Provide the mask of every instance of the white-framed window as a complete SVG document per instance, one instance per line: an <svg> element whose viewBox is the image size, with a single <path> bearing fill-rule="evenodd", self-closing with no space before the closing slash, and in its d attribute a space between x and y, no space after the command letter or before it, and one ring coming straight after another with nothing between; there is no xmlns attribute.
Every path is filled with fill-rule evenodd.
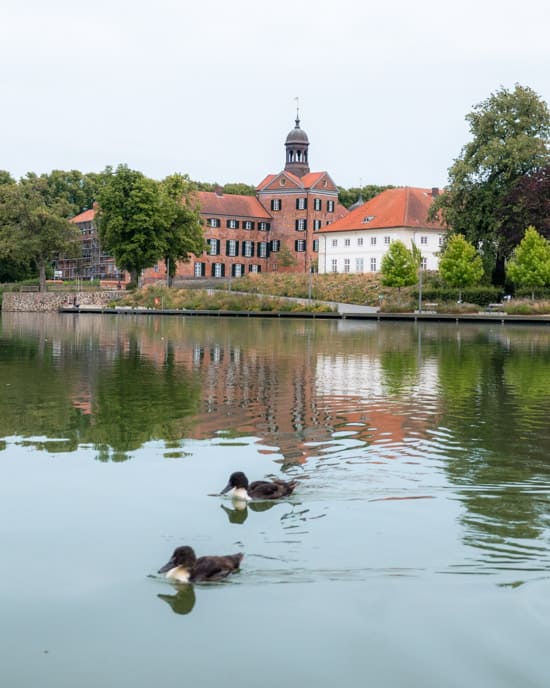
<svg viewBox="0 0 550 688"><path fill-rule="evenodd" d="M271 202L271 210L276 211L280 211L281 209L281 199L272 199Z"/></svg>
<svg viewBox="0 0 550 688"><path fill-rule="evenodd" d="M385 245L389 245L391 242L391 237L389 236L384 236L384 243Z"/></svg>
<svg viewBox="0 0 550 688"><path fill-rule="evenodd" d="M372 246L376 245L377 241L377 237L373 236L371 236L370 239L370 243Z"/></svg>
<svg viewBox="0 0 550 688"><path fill-rule="evenodd" d="M214 256L219 254L219 240L215 239L210 239L208 240L209 246L209 255Z"/></svg>
<svg viewBox="0 0 550 688"><path fill-rule="evenodd" d="M258 223L258 230L263 231L267 231L271 228L270 227L269 223L262 221Z"/></svg>
<svg viewBox="0 0 550 688"><path fill-rule="evenodd" d="M319 250L319 240L314 238L312 247L314 252L318 252Z"/></svg>
<svg viewBox="0 0 550 688"><path fill-rule="evenodd" d="M422 236L421 235L420 240L421 245L427 245L428 241L428 240L427 236Z"/></svg>
<svg viewBox="0 0 550 688"><path fill-rule="evenodd" d="M338 240L336 239L332 239L332 247L337 247L338 245Z"/></svg>
<svg viewBox="0 0 550 688"><path fill-rule="evenodd" d="M227 222L227 227L233 229L234 229L238 228L239 222L233 219L229 219Z"/></svg>
<svg viewBox="0 0 550 688"><path fill-rule="evenodd" d="M363 246L364 241L363 238L364 237L358 237L357 240L357 246Z"/></svg>
<svg viewBox="0 0 550 688"><path fill-rule="evenodd" d="M351 244L351 240L350 238L346 238L344 241L344 245L347 247L349 247Z"/></svg>
<svg viewBox="0 0 550 688"><path fill-rule="evenodd" d="M376 266L377 262L376 257L371 257L370 262L370 271L372 272L376 272L377 268Z"/></svg>
<svg viewBox="0 0 550 688"><path fill-rule="evenodd" d="M242 255L245 257L251 257L254 255L254 251L253 247L254 245L252 241L243 241L242 244Z"/></svg>
<svg viewBox="0 0 550 688"><path fill-rule="evenodd" d="M363 273L364 271L364 259L362 258L356 258L355 261L355 271L358 273Z"/></svg>
<svg viewBox="0 0 550 688"><path fill-rule="evenodd" d="M220 220L216 218L209 218L208 221L208 226L211 227L219 227L220 225Z"/></svg>
<svg viewBox="0 0 550 688"><path fill-rule="evenodd" d="M337 259L331 259L331 272L336 273L337 271Z"/></svg>
<svg viewBox="0 0 550 688"><path fill-rule="evenodd" d="M330 201L327 201L327 211L330 212L334 212L335 204L336 203L332 200L328 200Z"/></svg>
<svg viewBox="0 0 550 688"><path fill-rule="evenodd" d="M344 261L344 271L345 273L349 273L350 271L350 260L349 258L345 258Z"/></svg>
<svg viewBox="0 0 550 688"><path fill-rule="evenodd" d="M205 264L200 262L195 262L194 265L194 276L196 277L200 277L205 275Z"/></svg>
<svg viewBox="0 0 550 688"><path fill-rule="evenodd" d="M251 264L250 266L249 264L249 272L255 273L259 273L261 270L259 265L255 264Z"/></svg>
<svg viewBox="0 0 550 688"><path fill-rule="evenodd" d="M301 197L296 199L296 209L301 210L305 210L307 207L307 199L303 197Z"/></svg>
<svg viewBox="0 0 550 688"><path fill-rule="evenodd" d="M295 227L296 231L305 231L307 227L307 223L306 219L297 219L295 222Z"/></svg>
<svg viewBox="0 0 550 688"><path fill-rule="evenodd" d="M317 219L316 218L313 222L313 228L315 232L321 228L321 220Z"/></svg>
<svg viewBox="0 0 550 688"><path fill-rule="evenodd" d="M258 257L262 258L266 258L267 256L267 242L258 242L257 247L257 253Z"/></svg>
<svg viewBox="0 0 550 688"><path fill-rule="evenodd" d="M321 199L317 198L315 198L314 201L314 210L319 211L322 209L321 206Z"/></svg>
<svg viewBox="0 0 550 688"><path fill-rule="evenodd" d="M423 270L427 270L427 257L421 257L421 269Z"/></svg>
<svg viewBox="0 0 550 688"><path fill-rule="evenodd" d="M228 240L227 242L226 251L228 256L233 257L237 256L238 254L238 242L235 240Z"/></svg>
<svg viewBox="0 0 550 688"><path fill-rule="evenodd" d="M212 267L214 277L222 277L224 272L223 267L224 267L222 263L214 263Z"/></svg>
<svg viewBox="0 0 550 688"><path fill-rule="evenodd" d="M244 221L243 224L243 228L246 230L253 230L254 228L254 222L250 221Z"/></svg>
<svg viewBox="0 0 550 688"><path fill-rule="evenodd" d="M302 239L303 240L296 240L295 243L295 250L298 252L305 252L306 248L306 241Z"/></svg>
<svg viewBox="0 0 550 688"><path fill-rule="evenodd" d="M240 277L243 275L244 271L244 265L236 263L232 265L232 276L236 277Z"/></svg>
<svg viewBox="0 0 550 688"><path fill-rule="evenodd" d="M443 235L439 235L438 238L438 243L439 247L442 247L444 243L444 237Z"/></svg>
<svg viewBox="0 0 550 688"><path fill-rule="evenodd" d="M271 251L274 252L278 252L280 249L280 240L272 240L271 243Z"/></svg>

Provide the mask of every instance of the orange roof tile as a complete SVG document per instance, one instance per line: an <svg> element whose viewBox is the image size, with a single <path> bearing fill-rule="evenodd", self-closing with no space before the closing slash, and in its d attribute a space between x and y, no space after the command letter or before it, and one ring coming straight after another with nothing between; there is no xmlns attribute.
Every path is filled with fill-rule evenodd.
<svg viewBox="0 0 550 688"><path fill-rule="evenodd" d="M362 205L351 211L344 217L323 228L323 232L351 231L387 228L421 228L439 230L446 229L440 221L428 222L427 215L434 198L432 189L408 187L387 189Z"/></svg>
<svg viewBox="0 0 550 688"><path fill-rule="evenodd" d="M323 177L327 177L336 191L334 183L330 178L326 171L316 172L311 172L305 175L301 178L287 170L284 170L277 174L270 174L265 177L256 188L259 191L265 189L281 176L285 176L297 185L301 189L309 189L319 182Z"/></svg>
<svg viewBox="0 0 550 688"><path fill-rule="evenodd" d="M271 216L254 196L237 195L229 194L218 194L214 192L199 191L195 193L200 205L200 211L202 215L213 215L254 218L271 219Z"/></svg>
<svg viewBox="0 0 550 688"><path fill-rule="evenodd" d="M95 209L90 209L84 211L78 215L74 216L70 221L74 223L78 223L89 222L93 221L95 217Z"/></svg>

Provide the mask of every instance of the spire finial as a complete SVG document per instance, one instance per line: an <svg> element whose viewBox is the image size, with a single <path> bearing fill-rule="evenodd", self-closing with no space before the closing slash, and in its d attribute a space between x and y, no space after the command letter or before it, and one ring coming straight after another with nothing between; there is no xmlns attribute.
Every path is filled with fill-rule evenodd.
<svg viewBox="0 0 550 688"><path fill-rule="evenodd" d="M297 109L296 116L296 121L295 119L296 124L296 128L299 128L300 123L299 114L299 97L295 97L294 99L296 102L296 111Z"/></svg>

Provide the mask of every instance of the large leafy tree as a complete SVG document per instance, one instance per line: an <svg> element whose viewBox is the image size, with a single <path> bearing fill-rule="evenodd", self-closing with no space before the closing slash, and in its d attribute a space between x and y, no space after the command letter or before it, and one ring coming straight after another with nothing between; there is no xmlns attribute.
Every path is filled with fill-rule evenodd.
<svg viewBox="0 0 550 688"><path fill-rule="evenodd" d="M466 116L473 139L464 146L459 156L449 169L449 180L445 193L439 196L431 207L430 216L435 217L439 212L453 233L461 234L481 250L487 272L496 270L493 275L495 281L501 281L506 245L502 238L500 209L506 196L520 179L548 165L549 161L550 126L550 114L547 104L530 88L516 84L513 90L502 88L480 103Z"/></svg>
<svg viewBox="0 0 550 688"><path fill-rule="evenodd" d="M524 237L520 243L515 249L510 260L507 265L507 274L510 280L519 286L523 286L531 289L531 298L534 299L534 288L550 285L550 242L539 234L534 227L530 226L525 231Z"/></svg>
<svg viewBox="0 0 550 688"><path fill-rule="evenodd" d="M461 290L465 287L478 283L481 279L484 273L482 261L474 246L465 239L463 235L458 234L450 237L439 261L439 271L443 280L452 287L459 290L458 299L461 300Z"/></svg>
<svg viewBox="0 0 550 688"><path fill-rule="evenodd" d="M419 267L419 260L417 251L409 250L402 241L396 240L391 243L389 248L382 260L381 268L382 276L382 285L402 288L400 287L413 285L417 280L417 274Z"/></svg>
<svg viewBox="0 0 550 688"><path fill-rule="evenodd" d="M164 257L165 247L165 234L168 224L167 214L163 204L159 183L146 177L140 172L129 169L127 165L119 165L115 171L107 171L107 177L98 194L98 231L102 248L113 256L118 267L129 272L133 283L137 283L139 275L143 269L153 266L160 258Z"/></svg>
<svg viewBox="0 0 550 688"><path fill-rule="evenodd" d="M170 282L175 274L178 261L188 261L191 254L200 255L205 249L205 242L202 222L198 206L194 204L189 177L178 174L174 174L161 181L161 190L162 204L166 217L163 240L164 244L163 256L167 267L167 272Z"/></svg>
<svg viewBox="0 0 550 688"><path fill-rule="evenodd" d="M17 183L7 183L0 185L0 257L17 266L24 272L27 265L33 264L38 272L41 292L45 290L46 277L47 271L59 253L69 256L77 256L80 250L78 228L66 219L70 213L66 200L51 195L47 179L31 175Z"/></svg>
<svg viewBox="0 0 550 688"><path fill-rule="evenodd" d="M520 178L503 200L499 215L501 223L501 233L504 251L505 255L509 255L520 242L523 236L525 228L532 225L536 227L540 234L550 240L550 164L544 167Z"/></svg>

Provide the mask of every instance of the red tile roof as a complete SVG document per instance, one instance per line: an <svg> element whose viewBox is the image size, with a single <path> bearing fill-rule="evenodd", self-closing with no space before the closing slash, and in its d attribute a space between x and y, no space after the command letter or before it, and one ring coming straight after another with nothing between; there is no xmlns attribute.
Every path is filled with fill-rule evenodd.
<svg viewBox="0 0 550 688"><path fill-rule="evenodd" d="M427 215L434 198L432 189L408 187L388 189L347 214L346 216L323 228L323 232L366 230L386 228L420 228L440 230L446 229L439 221L428 222Z"/></svg>
<svg viewBox="0 0 550 688"><path fill-rule="evenodd" d="M330 181L330 186L336 190L336 187L330 178L326 171L316 172L311 172L300 178L287 170L284 170L277 174L270 174L265 177L256 188L259 191L263 190L270 186L273 182L283 176L287 177L290 181L294 182L299 189L310 189L316 185L319 181L325 177Z"/></svg>
<svg viewBox="0 0 550 688"><path fill-rule="evenodd" d="M95 217L95 209L90 209L85 211L84 211L78 215L73 217L70 221L74 223L78 223L89 222L93 221Z"/></svg>
<svg viewBox="0 0 550 688"><path fill-rule="evenodd" d="M237 195L229 194L218 194L214 192L199 191L195 194L199 201L201 214L209 216L215 215L224 216L271 219L271 216L254 196Z"/></svg>

